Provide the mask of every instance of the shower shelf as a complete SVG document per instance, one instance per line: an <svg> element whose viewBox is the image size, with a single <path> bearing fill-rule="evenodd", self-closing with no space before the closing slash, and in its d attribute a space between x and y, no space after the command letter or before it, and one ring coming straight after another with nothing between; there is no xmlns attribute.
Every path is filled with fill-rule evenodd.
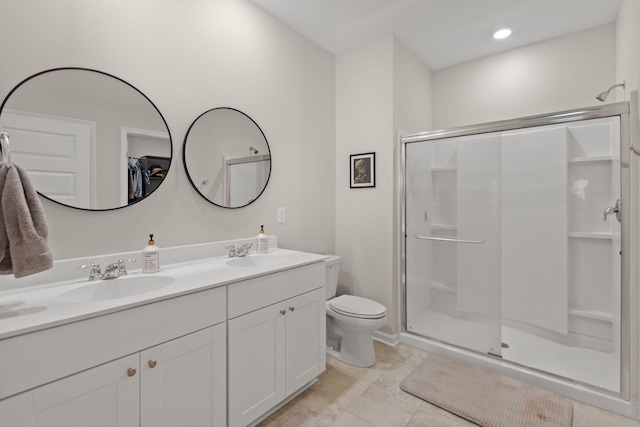
<svg viewBox="0 0 640 427"><path fill-rule="evenodd" d="M430 285L432 289L435 289L443 291L452 293L456 293L456 289L454 286L439 282L431 282Z"/></svg>
<svg viewBox="0 0 640 427"><path fill-rule="evenodd" d="M433 172L445 172L456 171L458 167L454 166L435 166L431 168L432 173Z"/></svg>
<svg viewBox="0 0 640 427"><path fill-rule="evenodd" d="M572 157L568 159L568 163L572 164L575 163L582 163L605 162L610 162L613 160L613 156L609 155L607 156L598 156L576 157Z"/></svg>
<svg viewBox="0 0 640 427"><path fill-rule="evenodd" d="M612 233L598 232L571 232L567 235L572 238L581 238L594 239L611 240L615 237Z"/></svg>
<svg viewBox="0 0 640 427"><path fill-rule="evenodd" d="M609 322L613 322L613 316L611 313L593 310L569 309L568 313L571 315L589 318Z"/></svg>
<svg viewBox="0 0 640 427"><path fill-rule="evenodd" d="M432 224L430 225L432 230L440 230L453 231L457 230L457 226L452 224Z"/></svg>

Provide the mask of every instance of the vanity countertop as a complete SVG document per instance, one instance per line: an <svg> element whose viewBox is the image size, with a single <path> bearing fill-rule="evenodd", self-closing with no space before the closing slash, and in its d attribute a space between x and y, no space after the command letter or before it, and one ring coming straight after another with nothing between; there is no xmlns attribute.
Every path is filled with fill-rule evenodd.
<svg viewBox="0 0 640 427"><path fill-rule="evenodd" d="M114 283L119 280L138 277L151 278L172 278L173 282L166 286L136 295L98 301L78 302L63 300L60 295L71 290L93 283L86 278L63 281L0 292L0 340L23 334L98 316L225 285L322 261L327 256L278 248L271 248L268 254L262 255L254 254L240 258L231 258L223 256L174 263L161 266L161 270L156 273L144 274L139 270L131 270L126 277L99 282Z"/></svg>

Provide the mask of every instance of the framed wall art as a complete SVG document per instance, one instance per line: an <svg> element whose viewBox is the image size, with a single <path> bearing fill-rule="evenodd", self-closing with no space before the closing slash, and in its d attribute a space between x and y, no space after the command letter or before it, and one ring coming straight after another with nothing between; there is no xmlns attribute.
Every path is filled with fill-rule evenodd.
<svg viewBox="0 0 640 427"><path fill-rule="evenodd" d="M368 188L375 187L375 152L367 153L350 155L350 188Z"/></svg>

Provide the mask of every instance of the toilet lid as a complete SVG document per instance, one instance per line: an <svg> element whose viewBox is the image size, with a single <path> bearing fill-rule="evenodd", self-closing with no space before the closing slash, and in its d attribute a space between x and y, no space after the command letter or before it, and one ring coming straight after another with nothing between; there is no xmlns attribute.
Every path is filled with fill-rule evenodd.
<svg viewBox="0 0 640 427"><path fill-rule="evenodd" d="M384 317L386 314L386 308L380 303L361 297L349 295L343 295L328 301L331 309L346 316L361 318L375 319Z"/></svg>

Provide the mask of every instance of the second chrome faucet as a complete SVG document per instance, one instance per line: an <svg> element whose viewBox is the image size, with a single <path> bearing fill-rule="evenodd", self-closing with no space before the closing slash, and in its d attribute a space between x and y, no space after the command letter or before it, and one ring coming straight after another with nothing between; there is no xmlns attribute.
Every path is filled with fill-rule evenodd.
<svg viewBox="0 0 640 427"><path fill-rule="evenodd" d="M243 257L247 255L248 255L249 251L252 246L252 243L246 243L238 247L236 247L233 245L227 246L224 248L228 249L228 257Z"/></svg>
<svg viewBox="0 0 640 427"><path fill-rule="evenodd" d="M126 267L125 263L130 262L135 262L136 259L120 259L113 263L109 264L106 268L104 273L102 273L99 263L95 262L91 264L78 266L78 270L79 269L91 268L90 273L88 280L103 280L114 279L123 276L127 275Z"/></svg>

